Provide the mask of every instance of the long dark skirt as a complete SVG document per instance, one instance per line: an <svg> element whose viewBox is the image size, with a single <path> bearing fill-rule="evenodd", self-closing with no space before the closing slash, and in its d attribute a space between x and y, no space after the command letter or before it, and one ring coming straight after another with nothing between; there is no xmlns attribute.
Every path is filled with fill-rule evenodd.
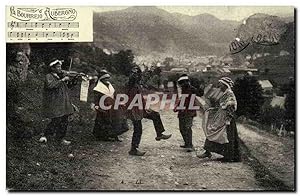
<svg viewBox="0 0 300 196"><path fill-rule="evenodd" d="M238 140L238 136L236 124L234 119L232 119L230 123L231 124L227 126L227 136L229 141L230 142L225 144L221 144L214 142L210 141L206 139L204 146L204 149L210 152L214 152L220 154L224 156L224 160L231 161L235 161L233 162L239 161L241 160L240 156L240 152Z"/></svg>
<svg viewBox="0 0 300 196"><path fill-rule="evenodd" d="M96 117L93 131L93 135L98 139L101 140L106 140L110 138L114 138L129 130L127 122L128 121L124 118L120 118L122 117L118 115L116 116L109 114L111 115L103 115L102 113L98 112Z"/></svg>

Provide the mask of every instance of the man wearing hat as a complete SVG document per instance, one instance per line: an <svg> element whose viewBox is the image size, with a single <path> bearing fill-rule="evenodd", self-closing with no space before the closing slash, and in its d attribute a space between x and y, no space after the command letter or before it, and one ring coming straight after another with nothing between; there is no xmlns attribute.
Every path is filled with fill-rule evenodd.
<svg viewBox="0 0 300 196"><path fill-rule="evenodd" d="M179 109L179 103L184 100L180 100L184 97L183 96L179 99L174 109L174 112L178 112L179 124L179 126L180 132L184 141L184 145L179 146L182 148L186 148L187 152L191 152L194 150L192 140L192 129L193 119L196 115L196 110L191 109L189 108L192 95L202 96L203 94L203 90L198 90L190 84L190 80L187 74L184 74L179 77L178 82L178 83L181 88L181 94L186 96L184 102L184 109Z"/></svg>
<svg viewBox="0 0 300 196"><path fill-rule="evenodd" d="M143 152L138 150L141 139L142 133L142 124L141 119L146 118L152 120L153 122L157 137L155 138L157 141L169 139L172 135L164 135L163 133L165 130L161 120L160 115L159 113L149 109L145 110L145 101L142 97L142 100L143 104L142 109L136 105L132 108L127 110L128 112L128 117L132 120L134 128L134 130L132 138L131 148L129 152L130 155L141 156L142 156L147 152ZM142 95L142 87L141 85L142 73L139 67L134 67L131 71L128 84L127 85L127 89L126 89L129 99L128 103L132 103L131 102L136 95Z"/></svg>
<svg viewBox="0 0 300 196"><path fill-rule="evenodd" d="M74 112L74 109L70 99L68 91L68 87L70 84L70 77L64 75L61 67L62 65L62 61L57 59L52 61L49 65L49 72L46 76L44 84L43 98L43 102L44 116L51 119L51 122L47 126L44 132L44 136L40 138L40 142L47 142L47 138L51 135L56 135L56 139L64 145L68 145L72 142L66 140L65 138L68 126L68 116Z"/></svg>

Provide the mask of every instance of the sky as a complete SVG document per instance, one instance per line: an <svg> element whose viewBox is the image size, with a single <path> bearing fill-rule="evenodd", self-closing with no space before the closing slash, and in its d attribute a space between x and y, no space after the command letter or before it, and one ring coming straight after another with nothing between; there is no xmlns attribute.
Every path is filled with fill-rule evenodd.
<svg viewBox="0 0 300 196"><path fill-rule="evenodd" d="M159 6L157 7L172 13L176 12L181 14L192 15L190 16L206 13L211 14L222 20L235 20L239 21L253 14L258 13L263 13L272 15L285 16L293 16L294 8L290 6ZM109 6L111 7L95 7L94 10L98 12L109 11L120 10L128 7Z"/></svg>

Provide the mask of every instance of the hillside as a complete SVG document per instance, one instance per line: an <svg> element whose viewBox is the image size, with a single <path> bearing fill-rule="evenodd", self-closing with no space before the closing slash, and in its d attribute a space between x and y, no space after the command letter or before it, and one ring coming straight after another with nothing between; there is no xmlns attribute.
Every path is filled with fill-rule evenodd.
<svg viewBox="0 0 300 196"><path fill-rule="evenodd" d="M191 54L204 55L225 53L229 42L233 39L235 34L234 30L237 26L239 22L229 21L223 21L209 14L203 14L195 16L189 16L176 13L173 14L161 9L154 7L130 7L123 10L99 13L94 13L94 41L99 47L117 50L129 48L133 50L135 54L165 53L170 55L187 53Z"/></svg>
<svg viewBox="0 0 300 196"><path fill-rule="evenodd" d="M262 77L269 80L274 81L278 84L280 84L288 82L288 78L294 76L295 64L295 31L293 22L286 22L286 20L277 16L273 16L265 14L254 14L245 20L245 24L240 25L238 29L237 37L242 40L246 40L252 36L256 37L260 35L272 36L276 37L276 44L271 43L266 45L253 43L240 53L235 55L232 55L234 58L240 56L252 55L256 53L263 54L269 53L269 56L263 56L259 58L252 60L255 67L259 69L263 72L267 69L269 74L263 74ZM289 55L285 56L281 56L280 53L282 51L286 51Z"/></svg>

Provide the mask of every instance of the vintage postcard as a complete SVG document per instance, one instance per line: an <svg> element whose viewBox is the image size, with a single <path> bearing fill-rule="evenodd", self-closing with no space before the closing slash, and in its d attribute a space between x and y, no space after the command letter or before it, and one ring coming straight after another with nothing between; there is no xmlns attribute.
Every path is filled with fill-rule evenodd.
<svg viewBox="0 0 300 196"><path fill-rule="evenodd" d="M291 191L296 191L295 178L295 128L295 79L295 42L295 8L291 6L118 6L45 6L37 5L29 6L7 5L5 26L6 40L6 90L7 110L6 133L7 139L6 154L6 187L8 191Z"/></svg>

